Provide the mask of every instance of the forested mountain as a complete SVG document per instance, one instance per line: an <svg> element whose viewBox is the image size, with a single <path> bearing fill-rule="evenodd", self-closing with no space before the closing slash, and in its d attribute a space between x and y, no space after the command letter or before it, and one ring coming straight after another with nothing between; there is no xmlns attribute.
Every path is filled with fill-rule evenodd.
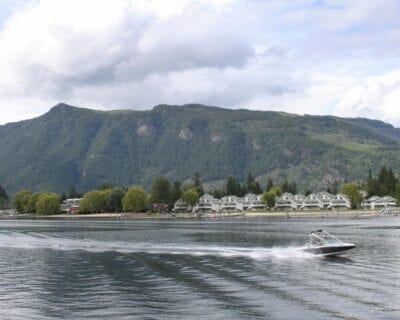
<svg viewBox="0 0 400 320"><path fill-rule="evenodd" d="M158 175L164 175L173 180L184 180L192 177L195 172L200 172L203 182L215 182L234 175L239 181L245 179L250 172L264 184L270 175L276 181L285 179L296 180L300 189L323 189L335 180L339 182L365 180L370 167L374 173L384 165L392 168L395 172L400 172L400 129L379 121L364 119L349 119L330 116L301 116L278 112L223 109L198 105L171 106L159 105L148 111L97 111L73 107L60 103L43 116L30 120L0 126L0 180L5 189L11 194L23 188L28 188L34 191L46 190L62 192L69 190L72 186L81 191L95 188L104 183L123 186L138 184L146 186Z"/></svg>

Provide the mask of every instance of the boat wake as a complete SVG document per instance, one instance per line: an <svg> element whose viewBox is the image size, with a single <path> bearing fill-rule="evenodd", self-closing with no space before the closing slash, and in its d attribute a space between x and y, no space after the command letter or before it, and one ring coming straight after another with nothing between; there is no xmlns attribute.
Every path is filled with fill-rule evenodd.
<svg viewBox="0 0 400 320"><path fill-rule="evenodd" d="M123 253L137 253L205 256L238 257L245 257L256 260L277 259L290 259L297 258L301 259L315 257L315 255L305 252L299 247L273 247L269 248L259 247L244 247L213 245L204 245L173 243L166 243L166 244L146 242L136 242L105 240L85 239L77 239L53 236L50 236L46 234L29 232L30 233L10 232L0 231L0 248L14 248L30 250L33 249L44 249L65 251L80 250L92 252L102 252L113 251Z"/></svg>

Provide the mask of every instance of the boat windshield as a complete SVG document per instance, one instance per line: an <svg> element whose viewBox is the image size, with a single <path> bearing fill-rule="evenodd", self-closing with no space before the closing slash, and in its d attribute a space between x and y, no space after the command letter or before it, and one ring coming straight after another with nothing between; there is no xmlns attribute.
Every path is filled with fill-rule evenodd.
<svg viewBox="0 0 400 320"><path fill-rule="evenodd" d="M321 245L334 244L341 243L341 241L337 238L327 232L326 232L322 230L318 230L316 231L312 231L310 234L310 244L314 245Z"/></svg>

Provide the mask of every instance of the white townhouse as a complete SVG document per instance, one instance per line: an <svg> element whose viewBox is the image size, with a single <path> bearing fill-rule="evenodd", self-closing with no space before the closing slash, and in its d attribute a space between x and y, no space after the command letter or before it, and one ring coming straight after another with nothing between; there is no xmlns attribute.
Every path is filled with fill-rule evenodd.
<svg viewBox="0 0 400 320"><path fill-rule="evenodd" d="M275 205L275 209L282 210L294 210L298 209L298 203L292 193L286 192L285 192L276 200Z"/></svg>
<svg viewBox="0 0 400 320"><path fill-rule="evenodd" d="M383 208L384 206L382 202L382 198L378 196L372 196L372 197L365 199L362 203L362 207L369 209Z"/></svg>
<svg viewBox="0 0 400 320"><path fill-rule="evenodd" d="M296 210L300 209L302 205L305 198L306 197L302 194L298 194L294 195L292 193L286 192L285 192L276 200L275 209L276 210Z"/></svg>
<svg viewBox="0 0 400 320"><path fill-rule="evenodd" d="M243 199L236 196L224 196L224 197L220 199L220 211L243 211L244 209L243 203Z"/></svg>
<svg viewBox="0 0 400 320"><path fill-rule="evenodd" d="M390 196L378 197L380 196L372 196L362 202L362 206L365 208L372 209L379 209L383 208L394 207L397 205L396 201L397 200Z"/></svg>
<svg viewBox="0 0 400 320"><path fill-rule="evenodd" d="M328 207L330 209L349 209L351 208L351 204L350 200L346 195L339 193L331 198L330 203Z"/></svg>
<svg viewBox="0 0 400 320"><path fill-rule="evenodd" d="M171 210L174 212L189 212L189 205L181 199L178 199L174 204L174 208Z"/></svg>
<svg viewBox="0 0 400 320"><path fill-rule="evenodd" d="M220 208L219 200L208 194L204 194L204 195L200 197L199 202L194 208L194 209L195 212L202 211L217 212L221 209Z"/></svg>
<svg viewBox="0 0 400 320"><path fill-rule="evenodd" d="M297 208L300 208L302 204L306 197L304 196L306 195L300 194L296 194L295 196L294 194L294 199L297 204Z"/></svg>
<svg viewBox="0 0 400 320"><path fill-rule="evenodd" d="M322 203L323 207L321 208L326 209L330 206L331 200L333 197L333 195L331 193L327 192L323 191L325 192L319 192L317 195L317 196L320 200Z"/></svg>
<svg viewBox="0 0 400 320"><path fill-rule="evenodd" d="M384 196L382 199L383 201L386 205L386 207L393 207L397 206L397 202L396 199L391 196Z"/></svg>
<svg viewBox="0 0 400 320"><path fill-rule="evenodd" d="M301 206L301 209L311 210L314 209L322 209L324 208L324 204L323 202L316 193L311 193L305 198Z"/></svg>
<svg viewBox="0 0 400 320"><path fill-rule="evenodd" d="M257 195L250 193L248 194L246 194L242 199L243 206L243 210L256 210L265 209L265 205L262 198L264 196L261 194Z"/></svg>

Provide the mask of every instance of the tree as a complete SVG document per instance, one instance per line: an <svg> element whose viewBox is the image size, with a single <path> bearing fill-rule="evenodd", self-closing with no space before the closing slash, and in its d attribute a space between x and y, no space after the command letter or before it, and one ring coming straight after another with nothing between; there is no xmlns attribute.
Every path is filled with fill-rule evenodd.
<svg viewBox="0 0 400 320"><path fill-rule="evenodd" d="M261 194L262 192L262 190L259 183L255 180L251 173L248 174L247 184L246 182L247 191L251 193L257 194Z"/></svg>
<svg viewBox="0 0 400 320"><path fill-rule="evenodd" d="M343 184L341 188L341 192L349 197L352 209L355 209L360 207L362 199L362 195L361 195L359 186L357 184L353 183L346 183L348 184Z"/></svg>
<svg viewBox="0 0 400 320"><path fill-rule="evenodd" d="M28 198L27 208L27 212L32 213L36 213L36 204L38 200L39 196L43 193L38 192L40 193L37 193L31 194L29 200Z"/></svg>
<svg viewBox="0 0 400 320"><path fill-rule="evenodd" d="M269 177L267 182L266 191L270 191L270 190L274 185L273 181L271 177Z"/></svg>
<svg viewBox="0 0 400 320"><path fill-rule="evenodd" d="M106 201L105 192L94 190L96 191L90 191L86 193L83 197L80 202L79 208L79 212L84 213L88 212L91 213L100 212L104 210Z"/></svg>
<svg viewBox="0 0 400 320"><path fill-rule="evenodd" d="M201 196L204 195L204 190L201 183L201 176L199 172L196 172L193 177L194 187L199 195Z"/></svg>
<svg viewBox="0 0 400 320"><path fill-rule="evenodd" d="M264 192L262 199L263 201L269 209L271 209L275 206L276 198L277 196L275 192L270 190L271 191L268 191Z"/></svg>
<svg viewBox="0 0 400 320"><path fill-rule="evenodd" d="M273 186L275 187L272 187L269 191L274 193L276 197L280 197L281 196L283 191L282 191L281 187L277 186Z"/></svg>
<svg viewBox="0 0 400 320"><path fill-rule="evenodd" d="M108 189L102 189L98 191L99 201L99 211L104 212L108 212L112 211L109 205L111 204L110 200L112 192L112 189L110 188L106 188Z"/></svg>
<svg viewBox="0 0 400 320"><path fill-rule="evenodd" d="M187 204L192 207L199 202L200 195L199 194L195 188L191 188L183 193L182 196L182 200Z"/></svg>
<svg viewBox="0 0 400 320"><path fill-rule="evenodd" d="M181 182L177 181L176 180L173 184L171 192L171 205L173 205L176 201L180 199L182 195Z"/></svg>
<svg viewBox="0 0 400 320"><path fill-rule="evenodd" d="M78 198L80 196L78 192L76 190L74 186L71 186L70 190L69 191L67 196L69 199Z"/></svg>
<svg viewBox="0 0 400 320"><path fill-rule="evenodd" d="M398 181L397 182L394 194L394 196L399 204L400 202L400 180Z"/></svg>
<svg viewBox="0 0 400 320"><path fill-rule="evenodd" d="M223 190L219 189L215 189L214 191L213 189L212 196L217 199L221 199L225 194Z"/></svg>
<svg viewBox="0 0 400 320"><path fill-rule="evenodd" d="M22 190L14 195L13 200L13 206L18 213L27 213L28 211L28 205L30 198L32 194L29 190L25 189Z"/></svg>
<svg viewBox="0 0 400 320"><path fill-rule="evenodd" d="M153 202L158 203L163 203L168 204L170 201L170 185L169 180L165 177L161 176L154 179L151 190L151 197Z"/></svg>
<svg viewBox="0 0 400 320"><path fill-rule="evenodd" d="M122 188L117 187L113 188L112 188L110 194L109 192L106 201L106 206L109 211L114 212L121 212L122 210L122 200L125 194L125 192Z"/></svg>
<svg viewBox="0 0 400 320"><path fill-rule="evenodd" d="M9 198L4 188L0 185L0 209L3 209L8 208L9 204Z"/></svg>
<svg viewBox="0 0 400 320"><path fill-rule="evenodd" d="M336 180L334 180L334 181L328 184L327 189L326 191L332 194L336 195L338 193L339 189L339 182Z"/></svg>
<svg viewBox="0 0 400 320"><path fill-rule="evenodd" d="M286 178L285 180L281 185L282 192L289 192L293 194L296 194L297 192L297 183L293 180L289 182L288 181Z"/></svg>
<svg viewBox="0 0 400 320"><path fill-rule="evenodd" d="M233 195L240 196L241 190L240 191L240 186L241 185L237 184L235 177L231 176L229 177L228 178L226 184L226 194L229 195Z"/></svg>
<svg viewBox="0 0 400 320"><path fill-rule="evenodd" d="M55 193L47 192L43 192L45 193L40 193L37 199L35 207L36 209L37 214L43 215L47 215L59 213L60 211L60 205L61 197L59 194Z"/></svg>
<svg viewBox="0 0 400 320"><path fill-rule="evenodd" d="M134 187L129 188L127 192L125 194L122 200L123 208L124 211L132 211L137 212L144 211L146 208L148 204L148 197L146 193L142 187L138 186L134 186Z"/></svg>

